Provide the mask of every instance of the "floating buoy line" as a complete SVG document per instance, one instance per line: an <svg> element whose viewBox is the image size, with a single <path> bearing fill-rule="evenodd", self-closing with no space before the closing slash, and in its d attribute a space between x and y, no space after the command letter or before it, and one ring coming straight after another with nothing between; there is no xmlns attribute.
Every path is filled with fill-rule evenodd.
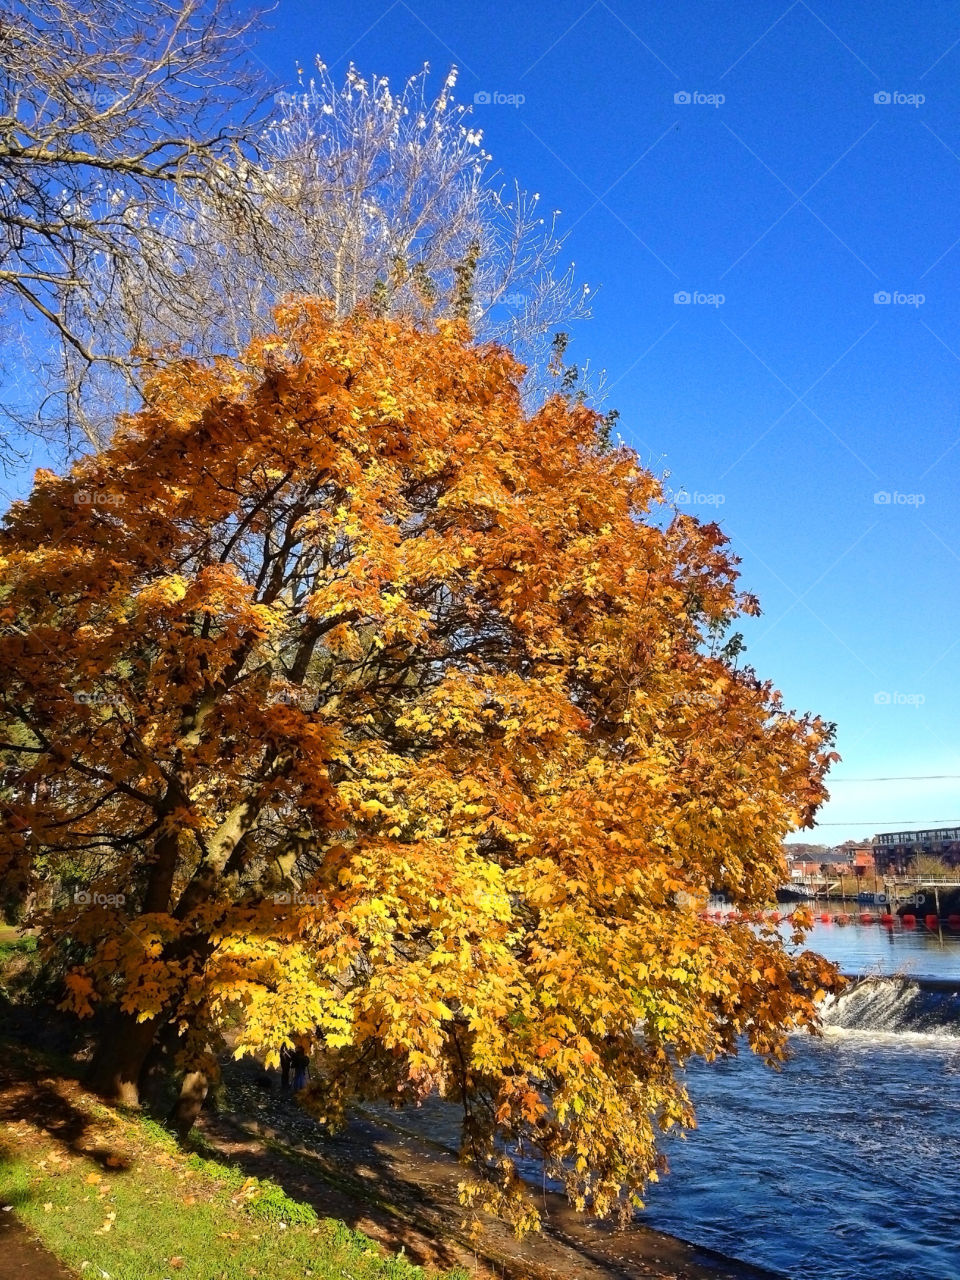
<svg viewBox="0 0 960 1280"><path fill-rule="evenodd" d="M916 914L908 912L899 917L888 911L877 913L862 911L854 912L820 913L813 918L820 924L844 926L852 924L871 925L875 924L891 929L899 923L904 928L915 928L920 920ZM773 911L740 912L736 910L724 911L700 911L701 919L725 923L772 924L789 923L792 919L792 914ZM923 926L935 931L945 928L960 933L960 914L953 913L942 917L930 913L923 916Z"/></svg>

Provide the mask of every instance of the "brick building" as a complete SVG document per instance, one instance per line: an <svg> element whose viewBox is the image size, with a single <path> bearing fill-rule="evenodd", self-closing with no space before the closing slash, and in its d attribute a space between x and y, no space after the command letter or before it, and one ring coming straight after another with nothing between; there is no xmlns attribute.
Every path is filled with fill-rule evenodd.
<svg viewBox="0 0 960 1280"><path fill-rule="evenodd" d="M960 866L960 827L905 832L883 833L873 836L872 847L878 871L900 874L909 874L913 862L918 855L927 855L941 860L951 866Z"/></svg>

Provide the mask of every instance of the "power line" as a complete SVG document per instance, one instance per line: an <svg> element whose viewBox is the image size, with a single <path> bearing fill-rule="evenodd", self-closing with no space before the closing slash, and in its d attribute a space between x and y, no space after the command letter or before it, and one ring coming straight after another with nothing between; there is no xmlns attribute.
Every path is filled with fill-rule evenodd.
<svg viewBox="0 0 960 1280"><path fill-rule="evenodd" d="M886 820L870 819L866 820L852 820L840 822L817 823L816 827L863 825L882 826L915 826L925 829L931 829L934 825L955 826L960 826L960 819L930 819L926 820L912 819L896 820L892 819Z"/></svg>
<svg viewBox="0 0 960 1280"><path fill-rule="evenodd" d="M857 778L828 778L830 785L840 782L853 782L858 783L904 781L937 780L960 780L960 775L902 775L896 776Z"/></svg>

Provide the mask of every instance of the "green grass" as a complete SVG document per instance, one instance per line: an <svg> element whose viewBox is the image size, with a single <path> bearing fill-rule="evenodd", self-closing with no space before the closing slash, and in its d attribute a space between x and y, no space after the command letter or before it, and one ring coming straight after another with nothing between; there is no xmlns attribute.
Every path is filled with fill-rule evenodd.
<svg viewBox="0 0 960 1280"><path fill-rule="evenodd" d="M88 1098L71 1081L57 1080L56 1091L89 1118L77 1151L43 1129L33 1117L0 1126L0 1197L53 1254L84 1277L115 1280L303 1280L420 1280L426 1273L401 1255L386 1259L372 1241L339 1222L318 1217L312 1206L290 1199L279 1186L197 1154L184 1152L161 1126L139 1116L121 1115Z"/></svg>
<svg viewBox="0 0 960 1280"><path fill-rule="evenodd" d="M20 936L12 929L3 931L6 936L0 935L0 964L19 954L28 955L37 951L37 938L30 935Z"/></svg>

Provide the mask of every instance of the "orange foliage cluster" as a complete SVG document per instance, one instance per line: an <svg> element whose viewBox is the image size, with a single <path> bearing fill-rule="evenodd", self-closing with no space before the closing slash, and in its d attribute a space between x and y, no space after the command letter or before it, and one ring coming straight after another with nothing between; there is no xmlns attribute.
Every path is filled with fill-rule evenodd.
<svg viewBox="0 0 960 1280"><path fill-rule="evenodd" d="M737 593L734 562L716 525L659 516L660 485L628 448L604 446L595 414L558 396L528 414L517 389L521 372L504 350L477 348L456 323L425 333L365 314L334 324L319 305L301 301L278 314L277 332L236 363L182 364L158 377L102 455L83 460L65 477L39 473L30 499L13 507L0 543L0 758L5 762L0 867L14 880L72 876L86 892L45 918L49 946L69 938L81 960L68 974L68 1001L80 1015L111 1004L153 1035L174 1026L185 1066L217 1048L231 1027L237 1053L276 1054L291 1037L320 1028L311 1104L332 1119L357 1095L415 1101L434 1091L458 1101L482 1199L524 1226L535 1220L506 1151L536 1151L579 1203L602 1215L630 1206L659 1167L657 1132L693 1119L676 1064L732 1050L743 1033L757 1052L779 1057L787 1028L814 1020L813 996L832 976L818 956L789 957L774 932L702 918L708 890L722 887L745 912L768 901L783 874L780 841L823 801L830 726L785 712L774 689L742 670L710 639L756 603Z"/></svg>

